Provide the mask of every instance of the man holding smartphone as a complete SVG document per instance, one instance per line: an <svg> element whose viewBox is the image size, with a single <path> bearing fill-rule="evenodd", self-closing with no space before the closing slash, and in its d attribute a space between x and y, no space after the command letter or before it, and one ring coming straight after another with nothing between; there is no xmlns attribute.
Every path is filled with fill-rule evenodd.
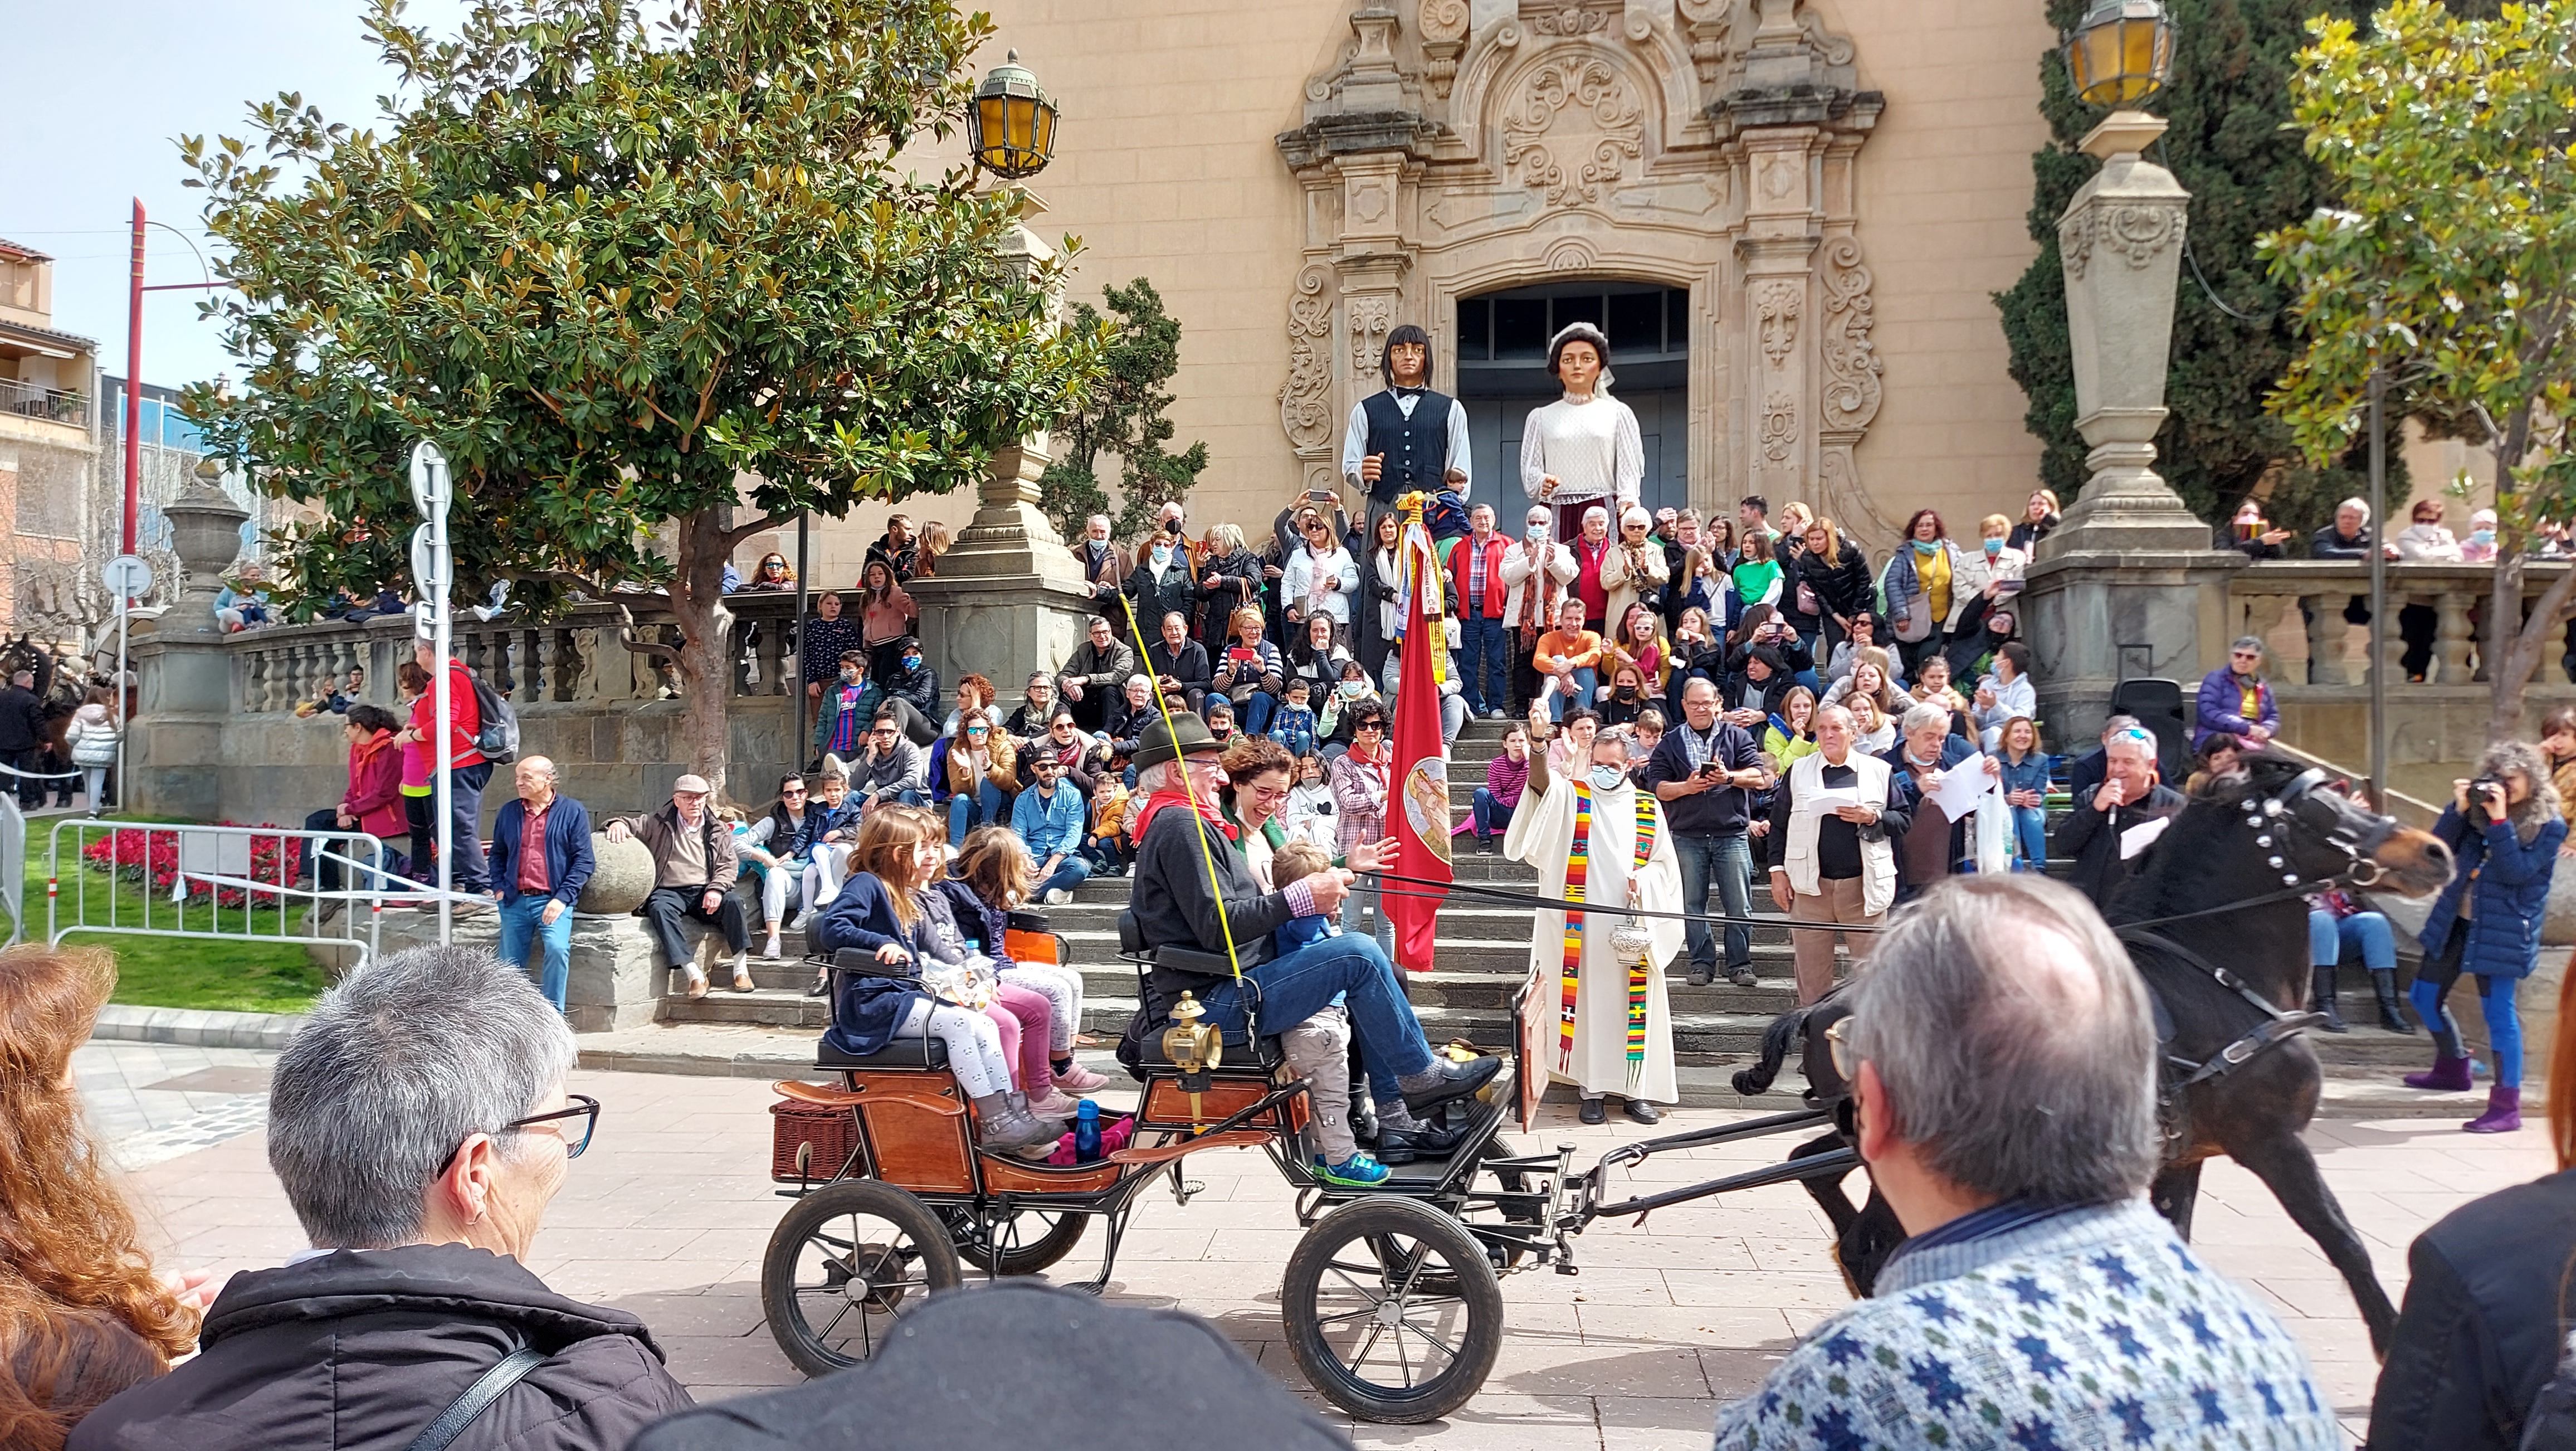
<svg viewBox="0 0 2576 1451"><path fill-rule="evenodd" d="M1684 913L1704 913L1712 880L1717 884L1728 920L1724 935L1728 976L1738 987L1757 984L1750 963L1751 860L1748 792L1766 788L1772 779L1749 732L1719 717L1717 687L1702 677L1687 683L1682 695L1683 723L1667 731L1644 766L1640 778L1662 804L1681 870ZM1691 986L1712 983L1717 968L1715 942L1706 923L1694 920L1685 927Z"/></svg>

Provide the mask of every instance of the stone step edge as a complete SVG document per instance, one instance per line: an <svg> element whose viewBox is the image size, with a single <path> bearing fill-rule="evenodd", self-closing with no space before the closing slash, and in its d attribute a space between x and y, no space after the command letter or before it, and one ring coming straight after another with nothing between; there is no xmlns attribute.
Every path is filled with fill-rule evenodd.
<svg viewBox="0 0 2576 1451"><path fill-rule="evenodd" d="M102 1008L90 1034L90 1041L148 1043L215 1048L283 1050L305 1021L304 1015L138 1006L111 1003Z"/></svg>

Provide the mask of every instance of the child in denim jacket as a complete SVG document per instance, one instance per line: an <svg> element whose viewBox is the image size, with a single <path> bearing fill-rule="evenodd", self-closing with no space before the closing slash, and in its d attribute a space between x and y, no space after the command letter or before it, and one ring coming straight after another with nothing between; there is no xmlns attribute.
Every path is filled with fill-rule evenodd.
<svg viewBox="0 0 2576 1451"><path fill-rule="evenodd" d="M1286 748L1292 755L1301 758L1316 751L1316 718L1309 706L1309 686L1304 680L1290 680L1285 687L1285 702L1270 722L1269 738Z"/></svg>

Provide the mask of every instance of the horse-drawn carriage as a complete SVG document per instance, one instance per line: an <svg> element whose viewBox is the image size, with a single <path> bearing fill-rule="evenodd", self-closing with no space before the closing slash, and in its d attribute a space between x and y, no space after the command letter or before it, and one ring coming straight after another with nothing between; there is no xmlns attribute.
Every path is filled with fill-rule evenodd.
<svg viewBox="0 0 2576 1451"><path fill-rule="evenodd" d="M1186 1020L1147 1036L1134 1141L1092 1163L1038 1164L977 1148L966 1103L935 1040L900 1040L868 1058L819 1057L839 1087L785 1082L774 1175L798 1201L775 1231L763 1266L763 1298L772 1333L798 1368L815 1375L868 1357L898 1314L922 1296L959 1285L969 1264L989 1277L1037 1273L1062 1261L1095 1218L1105 1226L1101 1270L1080 1288L1104 1290L1138 1199L1159 1184L1185 1204L1194 1191L1182 1160L1210 1148L1260 1148L1294 1189L1302 1236L1280 1286L1287 1344L1311 1385L1359 1419L1404 1423L1440 1418L1475 1395L1499 1352L1504 1309L1497 1276L1547 1267L1574 1274L1573 1238L1593 1222L1777 1183L1806 1182L1834 1220L1846 1275L1861 1293L1903 1233L1879 1204L1854 1210L1838 1185L1858 1162L1825 1039L1832 1013L1798 1009L1777 1022L1739 1088L1760 1092L1789 1053L1804 1051L1807 1108L1620 1146L1587 1170L1573 1168L1571 1145L1543 1155L1515 1154L1499 1136L1530 1063L1508 1065L1473 1099L1451 1107L1465 1132L1453 1157L1401 1167L1374 1187L1328 1184L1313 1173L1306 1084L1287 1070L1275 1038L1226 1034ZM2169 1074L2167 1166L2152 1198L2187 1235L2200 1161L2227 1153L2262 1175L2348 1278L2377 1342L2395 1317L2298 1134L2316 1104L2318 1063L2295 1034L2306 977L2303 892L2384 881L2418 894L2445 879L2449 860L2435 841L2319 788L2324 774L2289 761L2256 759L2243 783L2195 803L2170 837L2179 839L2123 899L2130 925L2121 932L2155 996ZM1780 1134L1810 1135L1781 1164L1611 1203L1612 1172L1661 1152ZM1131 917L1121 922L1122 958L1150 967ZM872 959L847 952L829 966L837 974L880 971ZM2195 883L2225 883L2218 900L2190 906Z"/></svg>

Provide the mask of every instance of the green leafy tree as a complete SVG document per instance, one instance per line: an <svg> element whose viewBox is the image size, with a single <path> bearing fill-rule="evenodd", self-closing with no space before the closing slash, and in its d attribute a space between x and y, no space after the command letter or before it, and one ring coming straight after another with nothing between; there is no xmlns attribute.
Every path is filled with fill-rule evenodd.
<svg viewBox="0 0 2576 1451"><path fill-rule="evenodd" d="M1083 406L1058 419L1052 436L1061 453L1041 479L1041 508L1068 540L1079 536L1089 515L1110 512L1108 494L1096 472L1100 454L1113 453L1122 458L1121 504L1112 521L1113 537L1131 540L1150 529L1162 504L1183 497L1209 463L1207 445L1200 440L1176 455L1165 448L1177 430L1165 413L1175 401L1167 386L1178 370L1181 327L1148 279L1139 276L1125 287L1105 287L1105 301L1117 320L1112 324L1086 302L1073 308L1074 329L1110 328L1112 340L1103 352L1104 375Z"/></svg>
<svg viewBox="0 0 2576 1451"><path fill-rule="evenodd" d="M2304 532L2330 519L2334 501L2358 491L2359 477L2342 457L2303 461L2286 427L2265 410L2264 397L2298 345L2285 309L2288 289L2268 276L2254 245L2262 233L2307 215L2331 195L2325 170L2305 155L2289 122L2288 83L2309 14L2359 14L2354 0L2171 0L2177 35L2171 82L2151 103L2171 124L2152 155L2192 193L2189 220L2190 259L2179 287L2158 466L2194 512L2216 523L2262 483L2274 521ZM2089 476L2077 415L2057 225L2062 213L2100 164L2073 148L2103 113L2075 98L2059 55L2041 60L2042 108L2053 138L2033 159L2035 186L2028 226L2041 251L2015 287L1995 295L2010 351L2010 373L2028 395L2027 427L2043 444L2039 481L2071 502ZM2060 31L2074 28L2089 0L2049 0L2048 18Z"/></svg>
<svg viewBox="0 0 2576 1451"><path fill-rule="evenodd" d="M2295 76L2292 101L2308 154L2332 176L2341 204L2263 239L2275 275L2289 288L2305 349L2292 359L2271 404L2311 461L2347 452L2364 426L2372 371L2450 416L2471 421L2496 461L2499 560L2485 617L2483 655L2494 690L2489 732L2497 739L2519 732L2526 683L2554 642L2576 591L2576 571L2557 577L2524 615L2522 551L2539 521L2576 513L2576 458L2567 453L2569 420L2576 415L2576 75L2576 0L2504 4L2495 20L2461 19L2435 0L2396 0L2364 37L2349 20L2321 19Z"/></svg>
<svg viewBox="0 0 2576 1451"><path fill-rule="evenodd" d="M726 773L729 623L720 574L739 542L807 511L840 518L857 502L945 492L977 480L993 451L1076 405L1099 367L1097 332L1052 325L1059 267L1006 256L1019 203L961 170L925 180L896 158L909 142L951 134L972 86L965 64L991 27L936 0L679 0L669 20L649 28L629 0L485 0L450 40L404 23L401 0L375 0L364 24L402 83L378 133L332 123L292 94L254 108L252 140L184 138L235 293L211 307L248 374L243 392L194 391L188 404L221 454L255 461L264 488L320 507L323 519L283 537L288 587L307 596L408 577L408 451L426 437L452 462L459 582L511 579L534 610L635 585L667 594L678 642L622 631L627 649L669 659L682 684L689 765L721 787Z"/></svg>

